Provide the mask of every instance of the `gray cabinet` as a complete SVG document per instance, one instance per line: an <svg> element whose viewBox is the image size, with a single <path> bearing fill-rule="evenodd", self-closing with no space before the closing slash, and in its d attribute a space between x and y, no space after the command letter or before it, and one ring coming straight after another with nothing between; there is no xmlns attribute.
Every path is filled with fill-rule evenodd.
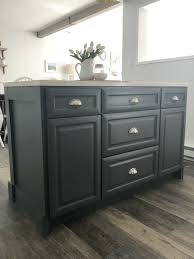
<svg viewBox="0 0 194 259"><path fill-rule="evenodd" d="M160 141L160 174L164 174L169 173L175 171L182 170L184 142L184 136L185 114L185 109L183 106L182 108L178 108L166 109L162 110L161 114L161 118Z"/></svg>
<svg viewBox="0 0 194 259"><path fill-rule="evenodd" d="M75 209L91 203L100 199L101 187L101 175L100 166L101 162L100 151L100 116L93 116L89 117L82 117L70 119L69 118L61 119L50 119L48 122L48 147L49 157L48 161L49 175L50 205L50 214L52 218L63 214Z"/></svg>
<svg viewBox="0 0 194 259"><path fill-rule="evenodd" d="M147 182L160 181L166 174L173 173L181 178L183 174L183 155L187 88L179 87L170 88L166 87L63 87L48 86L44 87L36 87L10 87L6 89L6 96L11 178L9 185L10 200L16 203L15 207L22 208L29 212L43 234L48 234L50 225L62 217L63 223L66 218L79 214L83 211L109 203L114 198L120 198L133 192Z"/></svg>

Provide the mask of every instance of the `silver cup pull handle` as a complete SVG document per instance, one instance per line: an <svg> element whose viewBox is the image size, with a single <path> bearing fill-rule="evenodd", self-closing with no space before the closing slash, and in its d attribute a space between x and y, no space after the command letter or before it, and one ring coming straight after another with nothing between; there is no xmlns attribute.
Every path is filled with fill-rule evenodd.
<svg viewBox="0 0 194 259"><path fill-rule="evenodd" d="M130 175L134 175L138 174L138 172L136 168L131 168L128 173Z"/></svg>
<svg viewBox="0 0 194 259"><path fill-rule="evenodd" d="M73 99L69 101L69 105L74 107L78 107L82 106L82 103L80 99Z"/></svg>
<svg viewBox="0 0 194 259"><path fill-rule="evenodd" d="M179 97L178 96L174 96L170 99L174 102L176 102L180 101Z"/></svg>
<svg viewBox="0 0 194 259"><path fill-rule="evenodd" d="M134 127L134 128L129 129L128 132L130 134L138 134L139 133L138 129Z"/></svg>
<svg viewBox="0 0 194 259"><path fill-rule="evenodd" d="M133 97L130 101L131 104L135 105L139 103L139 99L137 97Z"/></svg>

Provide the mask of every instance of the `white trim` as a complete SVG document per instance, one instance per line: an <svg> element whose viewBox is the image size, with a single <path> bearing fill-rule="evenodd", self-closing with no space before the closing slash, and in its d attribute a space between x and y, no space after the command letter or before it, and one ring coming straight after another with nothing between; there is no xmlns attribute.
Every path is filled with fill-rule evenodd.
<svg viewBox="0 0 194 259"><path fill-rule="evenodd" d="M137 59L136 63L136 66L147 65L152 64L163 63L174 62L186 60L192 60L194 59L194 55L190 55L190 56L177 57L173 58L161 59L152 60L148 61L138 61Z"/></svg>
<svg viewBox="0 0 194 259"><path fill-rule="evenodd" d="M185 161L194 162L194 159L190 157L184 156L184 159Z"/></svg>
<svg viewBox="0 0 194 259"><path fill-rule="evenodd" d="M189 144L190 145L185 144L184 149L187 150L193 150L194 152L194 146Z"/></svg>
<svg viewBox="0 0 194 259"><path fill-rule="evenodd" d="M193 159L194 159L194 150L188 150L184 149L184 157L190 159L188 158Z"/></svg>

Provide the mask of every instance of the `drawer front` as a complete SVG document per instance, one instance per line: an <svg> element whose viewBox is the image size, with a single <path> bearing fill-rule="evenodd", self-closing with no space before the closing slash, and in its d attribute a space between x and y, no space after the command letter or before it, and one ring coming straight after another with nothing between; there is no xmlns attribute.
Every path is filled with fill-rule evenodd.
<svg viewBox="0 0 194 259"><path fill-rule="evenodd" d="M102 94L102 107L103 113L119 112L123 112L139 110L152 109L159 109L160 107L160 103L161 89L159 88L149 88L143 89L141 88L139 89L131 87L126 87L122 88L115 88L103 89Z"/></svg>
<svg viewBox="0 0 194 259"><path fill-rule="evenodd" d="M153 178L157 176L158 172L158 147L153 147L137 151L118 155L103 159L102 168L102 191L103 197L111 196L113 194L118 192L125 191L132 187L132 185L139 184L143 182L148 181Z"/></svg>
<svg viewBox="0 0 194 259"><path fill-rule="evenodd" d="M99 114L101 110L101 90L99 89L64 89L55 89L51 88L46 90L47 106L47 113L48 117L63 117L61 116L68 117L73 116L94 115Z"/></svg>
<svg viewBox="0 0 194 259"><path fill-rule="evenodd" d="M181 107L185 106L186 102L186 98L187 92L186 88L163 88L162 91L162 108L168 108Z"/></svg>
<svg viewBox="0 0 194 259"><path fill-rule="evenodd" d="M159 143L159 128L160 114L160 110L156 110L152 111L136 112L117 114L105 115L102 116L102 142L103 156L107 156L138 149L156 145Z"/></svg>

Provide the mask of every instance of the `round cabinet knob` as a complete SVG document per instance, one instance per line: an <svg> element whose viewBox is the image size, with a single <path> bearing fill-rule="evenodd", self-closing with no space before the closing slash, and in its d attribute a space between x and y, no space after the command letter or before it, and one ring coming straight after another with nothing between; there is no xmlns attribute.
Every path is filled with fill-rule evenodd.
<svg viewBox="0 0 194 259"><path fill-rule="evenodd" d="M130 175L134 175L138 174L138 172L136 168L131 168L128 173Z"/></svg>
<svg viewBox="0 0 194 259"><path fill-rule="evenodd" d="M131 134L138 134L139 132L137 128L132 128L130 129L129 129L128 133Z"/></svg>
<svg viewBox="0 0 194 259"><path fill-rule="evenodd" d="M139 99L137 97L133 97L130 101L131 104L135 104L134 105L139 103Z"/></svg>
<svg viewBox="0 0 194 259"><path fill-rule="evenodd" d="M171 98L173 102L178 102L180 100L178 96L174 96Z"/></svg>
<svg viewBox="0 0 194 259"><path fill-rule="evenodd" d="M69 105L71 106L78 107L82 106L82 103L80 99L73 99L69 101Z"/></svg>

